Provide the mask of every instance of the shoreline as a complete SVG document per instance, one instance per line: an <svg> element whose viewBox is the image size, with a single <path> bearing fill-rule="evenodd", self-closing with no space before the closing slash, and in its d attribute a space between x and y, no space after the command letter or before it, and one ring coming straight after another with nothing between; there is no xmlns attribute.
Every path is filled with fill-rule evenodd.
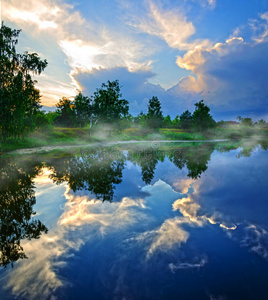
<svg viewBox="0 0 268 300"><path fill-rule="evenodd" d="M65 145L45 146L29 148L18 149L6 152L4 153L7 154L27 154L36 153L47 152L55 150L65 149L72 148L91 147L96 146L110 146L120 144L149 143L151 143L151 147L155 149L157 148L159 143L201 143L222 142L231 141L231 139L214 139L210 140L139 140L120 141L108 142L96 142L88 144L83 144Z"/></svg>

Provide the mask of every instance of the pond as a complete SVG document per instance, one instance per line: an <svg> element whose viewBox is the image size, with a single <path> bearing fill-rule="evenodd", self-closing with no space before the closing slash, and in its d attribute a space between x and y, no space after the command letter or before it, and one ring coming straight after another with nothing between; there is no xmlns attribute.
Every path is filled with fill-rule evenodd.
<svg viewBox="0 0 268 300"><path fill-rule="evenodd" d="M212 299L268 299L268 211L267 198L268 141L245 141L197 143L159 143L114 145L109 147L88 147L59 150L28 155L5 155L0 158L0 267L0 299Z"/></svg>

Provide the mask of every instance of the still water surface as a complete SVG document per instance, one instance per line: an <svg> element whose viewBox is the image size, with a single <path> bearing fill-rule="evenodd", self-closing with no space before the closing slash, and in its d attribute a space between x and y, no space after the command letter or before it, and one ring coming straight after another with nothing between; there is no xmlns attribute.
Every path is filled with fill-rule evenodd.
<svg viewBox="0 0 268 300"><path fill-rule="evenodd" d="M49 152L44 154L8 156L0 158L0 265L0 299L219 299L268 299L268 208L267 175L268 159L267 142L248 142L157 145L153 143L146 145L124 145L105 148L88 148Z"/></svg>

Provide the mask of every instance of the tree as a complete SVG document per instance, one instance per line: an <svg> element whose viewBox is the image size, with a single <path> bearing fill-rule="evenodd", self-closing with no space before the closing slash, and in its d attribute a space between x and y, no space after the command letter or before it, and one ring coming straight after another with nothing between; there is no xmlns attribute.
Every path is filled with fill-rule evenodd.
<svg viewBox="0 0 268 300"><path fill-rule="evenodd" d="M252 127L253 126L253 122L251 118L247 117L248 118L244 118L242 121L242 123L244 126L248 126Z"/></svg>
<svg viewBox="0 0 268 300"><path fill-rule="evenodd" d="M181 114L180 117L180 127L183 129L187 129L191 128L191 127L193 123L193 118L190 112L190 111L187 110Z"/></svg>
<svg viewBox="0 0 268 300"><path fill-rule="evenodd" d="M74 126L75 122L74 103L69 98L63 97L62 97L56 105L57 109L58 117L57 116L54 120L54 122L64 126L70 127Z"/></svg>
<svg viewBox="0 0 268 300"><path fill-rule="evenodd" d="M39 74L44 70L47 65L47 60L41 60L37 53L31 53L25 52L19 55L16 51L16 47L20 30L13 30L3 24L0 30L0 114L1 121L0 126L2 139L4 140L9 137L18 138L34 128L34 116L40 108L40 91L35 87L36 81L32 79L31 75Z"/></svg>
<svg viewBox="0 0 268 300"><path fill-rule="evenodd" d="M178 114L172 122L172 126L176 128L178 128L180 125L180 120Z"/></svg>
<svg viewBox="0 0 268 300"><path fill-rule="evenodd" d="M164 117L164 126L167 128L171 128L173 124L172 125L172 121L170 115L166 115L168 116Z"/></svg>
<svg viewBox="0 0 268 300"><path fill-rule="evenodd" d="M94 194L96 198L105 201L107 200L112 202L116 185L122 183L122 172L124 168L124 164L125 158L122 152L115 149L107 155L107 152L100 149L85 151L81 151L81 156L74 156L66 160L64 157L64 161L56 161L51 167L53 172L50 177L58 184L64 181L68 182L69 186L74 192L78 190L87 190Z"/></svg>
<svg viewBox="0 0 268 300"><path fill-rule="evenodd" d="M101 121L110 123L115 122L121 120L128 115L129 109L129 105L128 100L122 99L122 95L120 92L119 80L111 81L108 80L107 84L103 83L100 89L97 89L93 96L93 101L92 106L95 120L97 121L101 120Z"/></svg>
<svg viewBox="0 0 268 300"><path fill-rule="evenodd" d="M147 118L148 126L154 128L158 128L162 126L164 120L163 115L161 108L161 103L157 97L153 96L149 101L148 107L148 111Z"/></svg>
<svg viewBox="0 0 268 300"><path fill-rule="evenodd" d="M240 122L244 119L240 116L237 117L237 118L240 123L242 123Z"/></svg>
<svg viewBox="0 0 268 300"><path fill-rule="evenodd" d="M238 119L240 124L244 126L247 126L252 127L254 124L252 119L248 117L244 118L240 116L238 116L237 119Z"/></svg>
<svg viewBox="0 0 268 300"><path fill-rule="evenodd" d="M135 125L146 126L146 116L142 111L135 117L134 118L134 123Z"/></svg>
<svg viewBox="0 0 268 300"><path fill-rule="evenodd" d="M75 96L74 103L74 109L73 107L75 118L75 123L79 125L80 127L84 126L88 123L89 123L92 116L92 103L91 105L92 100L89 97L85 96L84 96L80 91L76 97Z"/></svg>
<svg viewBox="0 0 268 300"><path fill-rule="evenodd" d="M211 155L215 148L215 145L213 144L208 143L208 144L203 143L200 147L184 147L180 149L179 153L180 155L175 151L170 153L169 158L174 164L176 166L180 169L181 169L187 166L188 172L187 176L193 179L198 179L196 178L201 177L201 174L207 170L208 166L208 162L210 159Z"/></svg>
<svg viewBox="0 0 268 300"><path fill-rule="evenodd" d="M56 111L50 111L52 112L48 112L46 113L46 117L48 121L49 126L50 125L53 124L55 119L59 116L59 113Z"/></svg>
<svg viewBox="0 0 268 300"><path fill-rule="evenodd" d="M41 128L43 127L44 128L51 124L50 123L46 113L43 111L38 111L35 116L34 121L35 127L37 128Z"/></svg>
<svg viewBox="0 0 268 300"><path fill-rule="evenodd" d="M204 100L198 101L200 102L195 103L195 110L192 116L193 120L193 124L197 129L201 131L215 126L216 122L214 121L212 117L209 113L210 109L208 106L204 104Z"/></svg>
<svg viewBox="0 0 268 300"><path fill-rule="evenodd" d="M30 172L22 163L18 164L8 161L5 159L0 159L0 266L6 267L9 263L13 266L13 262L27 257L21 245L21 240L26 239L38 239L42 233L46 233L49 231L44 224L37 219L32 218L36 214L33 208L36 203L34 184L33 179L37 174L39 170L38 166L34 166Z"/></svg>
<svg viewBox="0 0 268 300"><path fill-rule="evenodd" d="M265 120L264 119L260 119L260 121L259 119L256 125L260 127L265 127L267 124Z"/></svg>

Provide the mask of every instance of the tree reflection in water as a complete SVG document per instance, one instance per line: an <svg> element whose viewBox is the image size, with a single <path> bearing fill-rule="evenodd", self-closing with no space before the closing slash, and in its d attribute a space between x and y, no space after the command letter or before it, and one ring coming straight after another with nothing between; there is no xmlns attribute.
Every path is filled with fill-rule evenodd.
<svg viewBox="0 0 268 300"><path fill-rule="evenodd" d="M150 184L153 180L156 167L159 161L162 162L167 158L179 169L187 168L188 172L187 176L193 179L198 179L202 173L206 171L208 167L208 163L214 150L225 152L236 149L242 145L234 142L220 145L215 143L203 143L180 147L177 146L155 149L150 148L144 149L133 148L127 151L127 156L123 151L112 148L102 148L93 150L88 149L84 150L81 149L81 153L70 157L59 158L47 164L53 173L50 176L53 181L58 184L67 181L70 187L74 192L78 190L87 190L93 193L97 199L112 201L114 197L114 193L116 186L122 182L122 174L126 160L131 161L134 165L138 165L141 169L142 180L146 184ZM240 156L244 155L242 147ZM249 151L244 151L246 154Z"/></svg>
<svg viewBox="0 0 268 300"><path fill-rule="evenodd" d="M158 161L164 161L165 155L166 154L161 151L153 150L149 149L145 149L147 150L139 151L130 151L128 154L128 159L134 163L135 164L140 166L141 168L142 179L145 183L146 184L150 184L154 177L154 175L155 169L158 163Z"/></svg>
<svg viewBox="0 0 268 300"><path fill-rule="evenodd" d="M203 144L196 147L197 146L175 147L171 149L162 150L164 149L154 150L147 150L135 152L136 151L131 151L128 157L129 161L130 160L141 167L142 179L146 184L150 184L154 176L155 169L159 161L163 162L166 156L177 167L181 169L185 167L188 169L188 176L193 179L197 179L202 173L206 171L208 162L210 159L211 155L215 148L215 144Z"/></svg>
<svg viewBox="0 0 268 300"><path fill-rule="evenodd" d="M206 171L207 169L208 162L210 161L211 155L215 148L215 144L203 144L198 147L186 147L181 149L180 155L172 154L169 157L171 161L172 162L180 169L184 168L182 167L187 167L188 171L188 172L187 176L193 179L196 179L200 177L202 173Z"/></svg>
<svg viewBox="0 0 268 300"><path fill-rule="evenodd" d="M27 258L20 243L22 239L26 239L30 240L39 238L42 232L47 233L48 229L38 220L33 220L32 217L35 213L33 209L33 206L36 202L33 179L37 174L40 168L36 167L30 172L25 169L23 171L23 166L19 166L10 162L1 159L0 162L0 254L0 265L5 267L9 264L13 265L14 262L20 259Z"/></svg>
<svg viewBox="0 0 268 300"><path fill-rule="evenodd" d="M239 148L238 158L242 156L247 157L251 155L255 150L259 148L267 150L267 141L263 141L252 143L248 142L245 144L239 141L222 144L210 143L203 143L198 145L162 147L156 150L151 148L142 150L135 148L126 152L112 148L99 149L95 150L90 149L82 150L80 154L72 155L64 154L63 158L47 156L38 157L36 161L31 157L31 163L20 163L2 158L0 160L0 265L5 267L9 264L27 257L20 243L22 239L28 239L39 238L41 234L48 231L45 225L38 220L31 218L35 213L33 210L33 206L36 202L33 179L37 176L40 170L43 166L47 166L52 172L50 176L54 182L58 184L64 181L68 182L69 186L74 192L78 190L87 190L93 193L97 199L112 201L114 197L114 193L116 186L122 182L123 172L126 160L130 161L135 165L140 166L141 170L142 180L147 184L151 183L155 175L155 170L159 161L163 162L167 158L179 169L188 168L188 176L193 179L197 179L207 170L209 161L214 150L221 152L226 152ZM47 161L44 165L40 161Z"/></svg>
<svg viewBox="0 0 268 300"><path fill-rule="evenodd" d="M81 150L81 156L74 156L69 159L64 161L61 165L61 170L52 165L51 168L53 172L50 177L57 183L61 183L63 181L67 181L70 188L74 191L85 189L93 193L97 199L112 201L114 196L114 192L116 185L122 182L122 172L124 168L125 161L125 157L122 151L105 151L101 149L93 152Z"/></svg>

